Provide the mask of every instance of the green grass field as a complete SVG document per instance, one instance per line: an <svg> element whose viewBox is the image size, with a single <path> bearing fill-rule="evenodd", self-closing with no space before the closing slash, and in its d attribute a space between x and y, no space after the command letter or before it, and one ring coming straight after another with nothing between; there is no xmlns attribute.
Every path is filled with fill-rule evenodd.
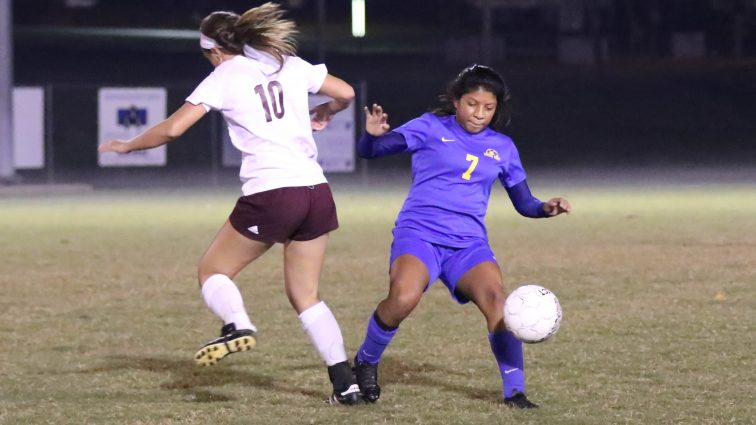
<svg viewBox="0 0 756 425"><path fill-rule="evenodd" d="M0 424L380 424L754 424L756 417L756 185L642 187L605 184L594 190L587 185L536 186L539 196L562 195L573 201L574 214L550 220L530 220L515 215L502 190L495 190L487 220L491 242L503 267L508 288L527 282L541 283L558 294L564 310L562 328L552 341L525 347L528 394L543 407L535 411L513 411L500 404L500 379L488 346L484 321L474 305L457 306L440 283L433 286L386 352L380 372L384 393L379 403L355 408L331 407L323 403L330 389L323 365L309 344L283 292L280 246L241 273L237 280L261 337L255 350L230 357L214 368L200 369L193 364L192 353L219 330L220 323L204 305L195 280L195 264L234 203L237 188L193 194L187 190L168 192L99 191L81 196L0 197ZM390 230L405 193L402 188L374 193L334 186L342 227L332 235L320 293L337 316L351 355L361 341L368 316L386 291Z"/></svg>

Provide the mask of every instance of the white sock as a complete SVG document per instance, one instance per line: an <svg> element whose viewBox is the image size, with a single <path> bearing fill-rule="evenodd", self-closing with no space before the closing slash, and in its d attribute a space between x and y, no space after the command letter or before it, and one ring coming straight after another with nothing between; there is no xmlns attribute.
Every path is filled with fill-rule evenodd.
<svg viewBox="0 0 756 425"><path fill-rule="evenodd" d="M232 280L227 276L220 274L216 274L209 277L202 285L202 295L208 307L227 324L234 323L237 329L250 329L257 332L257 328L252 324L248 315L245 310L242 297L238 289Z"/></svg>
<svg viewBox="0 0 756 425"><path fill-rule="evenodd" d="M332 313L323 301L309 308L300 314L299 318L306 333L324 361L329 366L346 361L347 357L344 347L343 338L338 324Z"/></svg>

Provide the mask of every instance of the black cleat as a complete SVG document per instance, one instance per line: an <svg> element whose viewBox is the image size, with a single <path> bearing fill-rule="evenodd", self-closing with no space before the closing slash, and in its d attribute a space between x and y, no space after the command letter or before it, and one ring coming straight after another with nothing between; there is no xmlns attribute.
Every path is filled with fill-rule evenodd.
<svg viewBox="0 0 756 425"><path fill-rule="evenodd" d="M335 389L331 395L328 400L329 404L334 405L355 405L361 403L360 390L357 384L353 384L348 388L344 391L340 391Z"/></svg>
<svg viewBox="0 0 756 425"><path fill-rule="evenodd" d="M327 401L332 405L353 405L361 403L360 392L360 388L356 383L350 366L347 360L328 367L328 372L329 378L333 386L333 392Z"/></svg>
<svg viewBox="0 0 756 425"><path fill-rule="evenodd" d="M220 337L208 342L194 356L196 363L201 366L210 366L215 364L220 360L228 355L236 352L249 350L256 345L256 332L250 329L246 329L236 330L235 324L231 323L222 327Z"/></svg>
<svg viewBox="0 0 756 425"><path fill-rule="evenodd" d="M504 404L508 406L513 408L526 409L531 409L538 408L538 405L528 400L524 393L520 392L516 392L510 397L504 398Z"/></svg>
<svg viewBox="0 0 756 425"><path fill-rule="evenodd" d="M378 365L373 365L367 362L360 362L356 357L354 370L358 384L364 400L373 403L377 401L380 397L380 387L378 383L377 371Z"/></svg>

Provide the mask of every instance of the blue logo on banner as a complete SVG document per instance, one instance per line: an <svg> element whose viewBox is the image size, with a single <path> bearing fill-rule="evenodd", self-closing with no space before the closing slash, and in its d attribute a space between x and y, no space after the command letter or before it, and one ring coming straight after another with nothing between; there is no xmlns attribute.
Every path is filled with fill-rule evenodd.
<svg viewBox="0 0 756 425"><path fill-rule="evenodd" d="M125 127L140 126L146 125L147 121L147 108L139 108L133 105L130 108L117 110L117 116L118 124Z"/></svg>

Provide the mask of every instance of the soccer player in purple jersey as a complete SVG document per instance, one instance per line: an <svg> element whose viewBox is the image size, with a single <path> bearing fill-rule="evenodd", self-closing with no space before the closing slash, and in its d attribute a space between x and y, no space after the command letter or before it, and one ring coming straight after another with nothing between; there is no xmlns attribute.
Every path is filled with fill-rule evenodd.
<svg viewBox="0 0 756 425"><path fill-rule="evenodd" d="M490 67L474 65L463 70L450 84L439 108L410 121L390 133L387 115L379 104L366 109L366 132L358 142L358 154L366 159L409 151L412 156L412 186L395 223L390 260L390 284L388 296L378 304L369 321L366 336L355 358L355 371L362 394L367 401L376 402L380 396L377 369L382 353L396 333L399 325L418 304L425 290L437 279L441 279L457 302L476 304L486 319L490 344L502 377L504 404L519 408L536 408L525 396L522 343L506 330L503 319L503 307L506 297L499 266L489 245L484 221L492 185L498 179L504 186L518 213L531 218L551 217L571 211L570 203L560 196L543 203L531 194L517 149L511 139L501 132L509 122L509 91L502 77Z"/></svg>

